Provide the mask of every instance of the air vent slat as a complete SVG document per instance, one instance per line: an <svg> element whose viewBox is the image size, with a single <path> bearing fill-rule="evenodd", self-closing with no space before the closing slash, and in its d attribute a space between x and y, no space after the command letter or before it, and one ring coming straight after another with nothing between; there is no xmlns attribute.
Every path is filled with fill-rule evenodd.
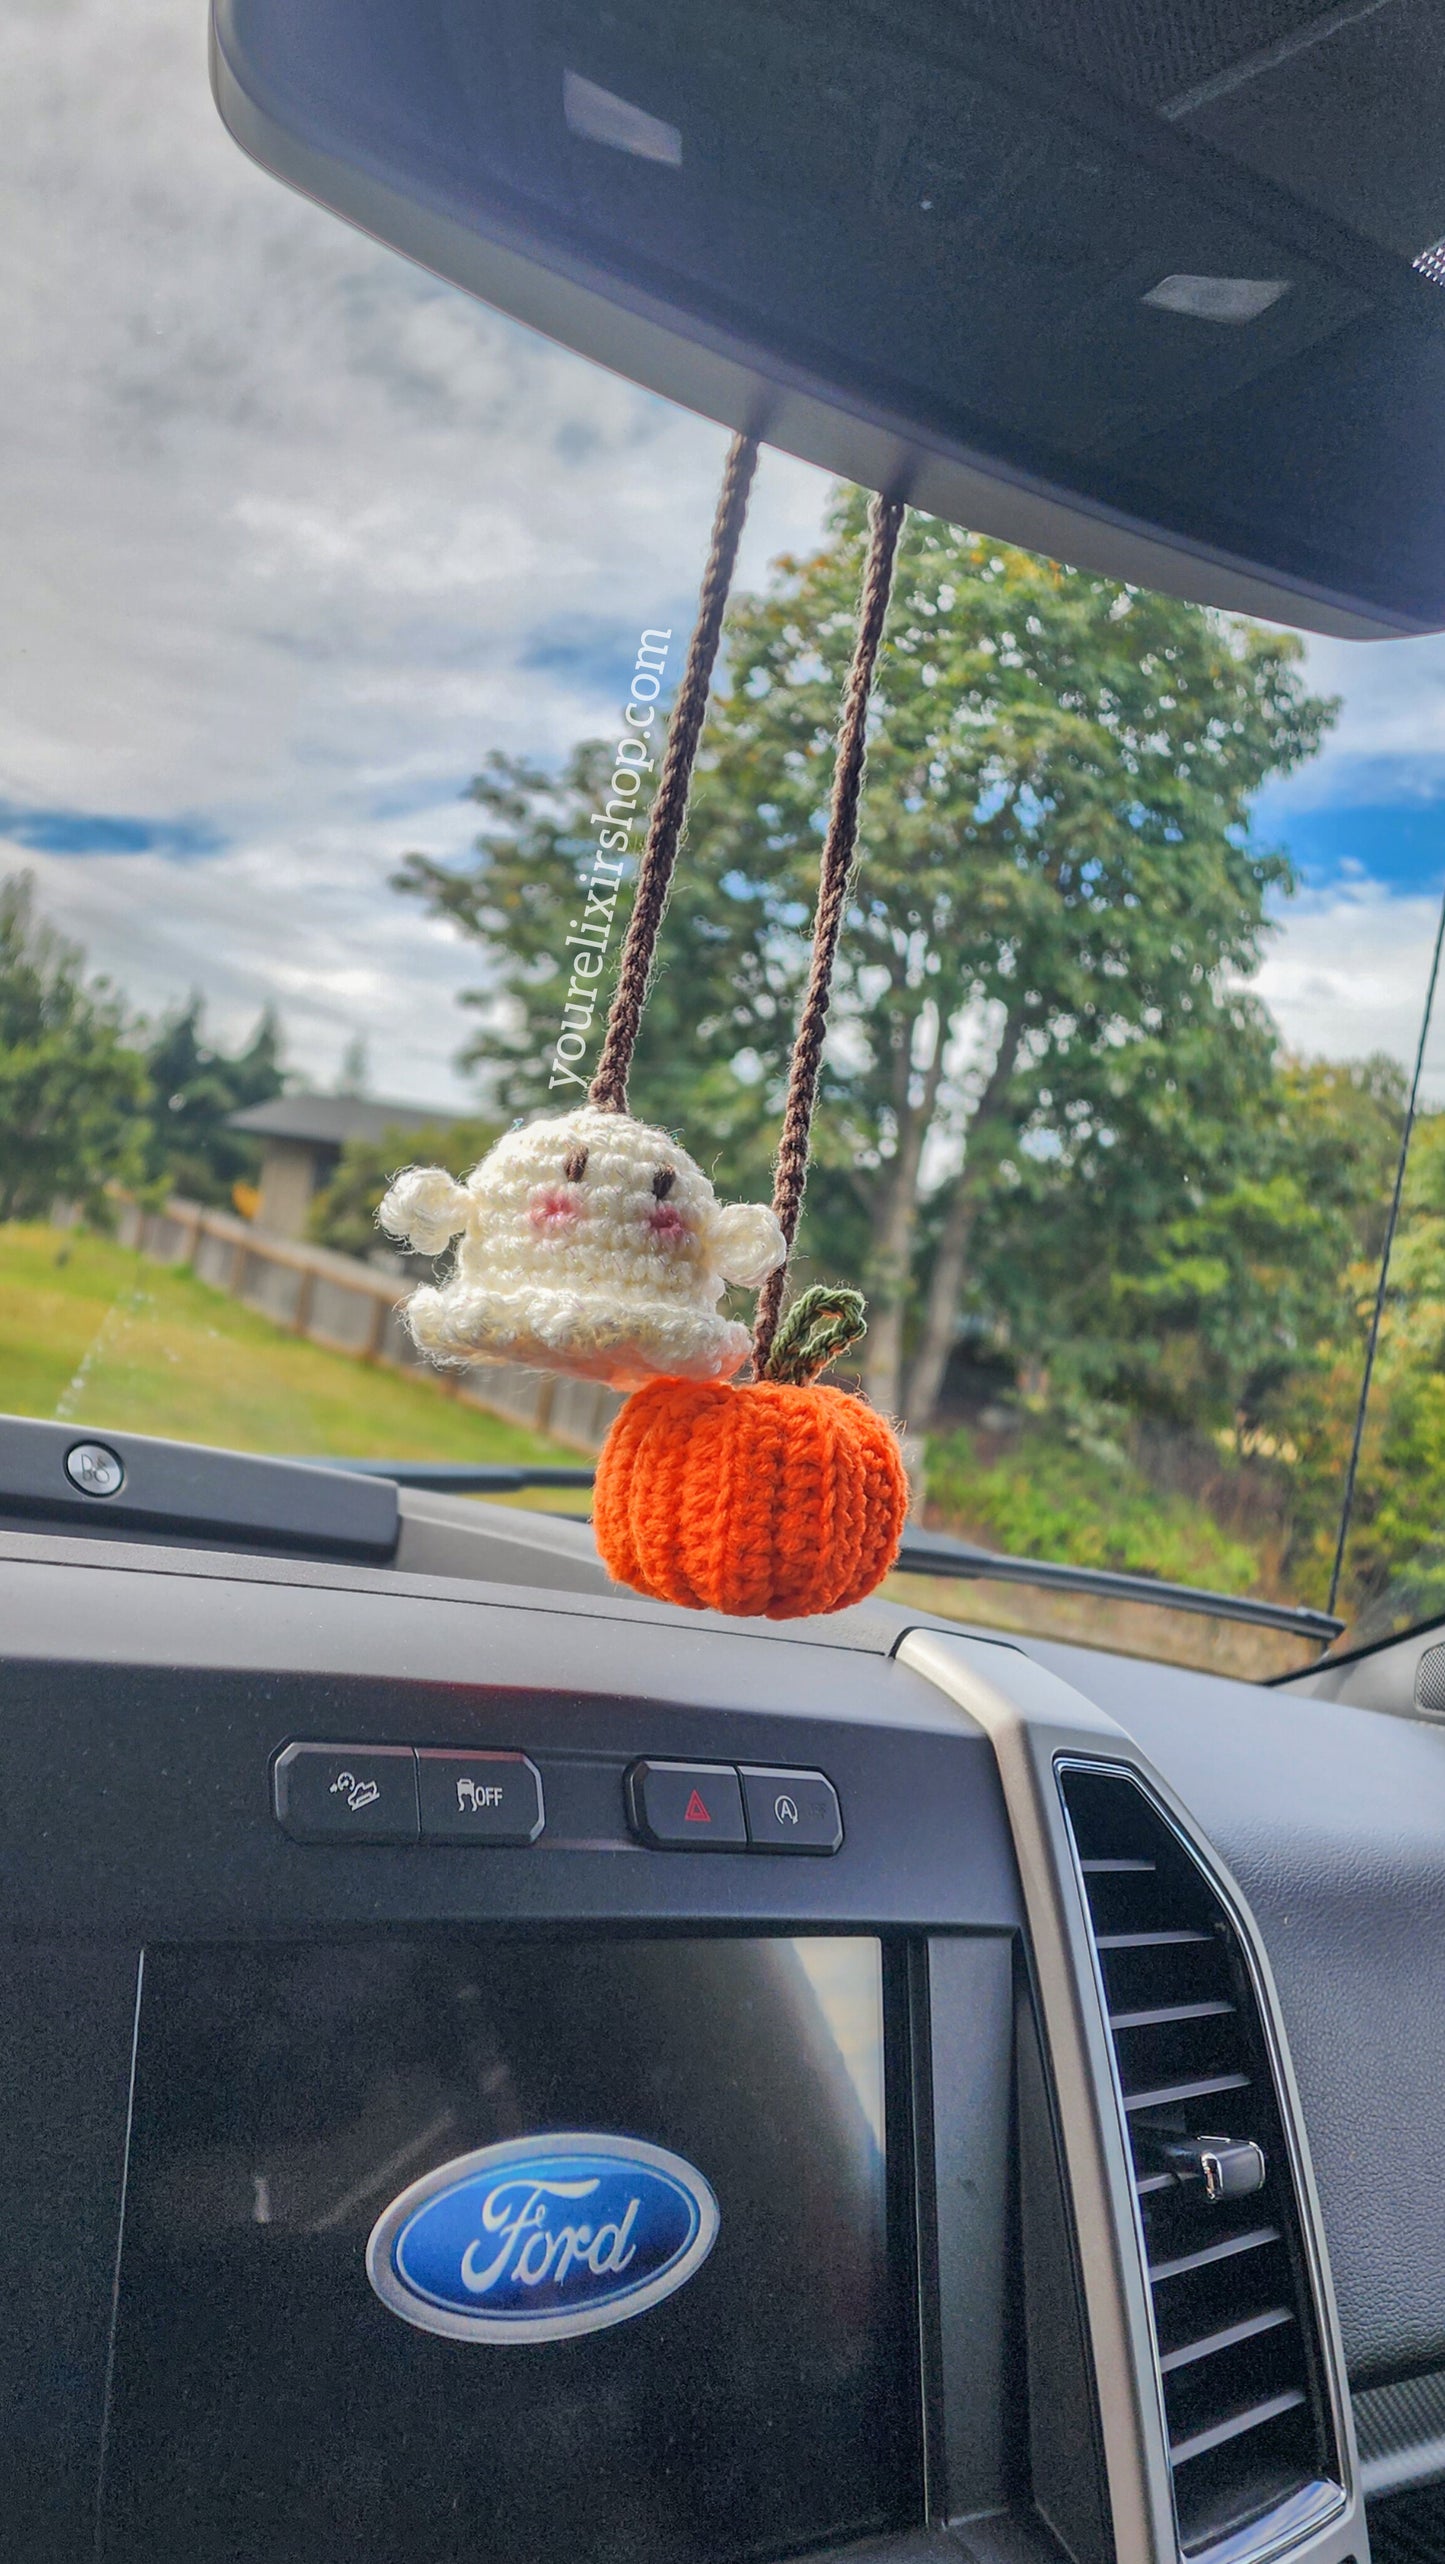
<svg viewBox="0 0 1445 2564"><path fill-rule="evenodd" d="M1101 1933L1096 1936L1096 1946L1101 1951L1147 1949L1210 1943L1215 1936L1207 1932L1187 1929L1166 1929Z"/></svg>
<svg viewBox="0 0 1445 2564"><path fill-rule="evenodd" d="M1223 2238L1190 2252L1150 2265L1149 2276L1152 2283L1159 2284L1211 2266L1241 2254L1257 2250L1281 2241L1278 2227L1267 2226Z"/></svg>
<svg viewBox="0 0 1445 2564"><path fill-rule="evenodd" d="M1125 2107L1131 2112L1149 2108L1163 2108L1232 2091L1247 2090L1251 2078L1244 2073L1232 2072L1210 2076L1192 2078L1175 2084L1157 2087L1126 2096Z"/></svg>
<svg viewBox="0 0 1445 2564"><path fill-rule="evenodd" d="M1210 2359L1278 2327L1295 2321L1294 2311L1288 2307L1271 2307L1259 2314L1227 2326L1200 2339L1183 2344L1161 2356L1160 2365L1162 2373L1170 2374L1184 2367Z"/></svg>
<svg viewBox="0 0 1445 2564"><path fill-rule="evenodd" d="M1127 2011L1110 2012L1109 2025L1113 2031L1160 2027L1192 2020L1228 2017L1237 2009L1233 2003L1222 1998Z"/></svg>
<svg viewBox="0 0 1445 2564"><path fill-rule="evenodd" d="M1286 2413L1303 2406L1307 2400L1302 2388L1287 2390L1233 2415L1179 2443L1170 2445L1170 2463L1176 2468L1250 2432L1256 2431Z"/></svg>
<svg viewBox="0 0 1445 2564"><path fill-rule="evenodd" d="M1103 1991L1118 2108L1132 2154L1136 2210L1154 2317L1152 2346L1170 2460L1181 2558L1204 2564L1224 2540L1231 2564L1247 2564L1255 2546L1275 2544L1302 2498L1327 2499L1342 2465L1322 2381L1319 2327L1271 2046L1237 1919L1208 1867L1140 1780L1120 1769L1068 1762L1060 1774Z"/></svg>

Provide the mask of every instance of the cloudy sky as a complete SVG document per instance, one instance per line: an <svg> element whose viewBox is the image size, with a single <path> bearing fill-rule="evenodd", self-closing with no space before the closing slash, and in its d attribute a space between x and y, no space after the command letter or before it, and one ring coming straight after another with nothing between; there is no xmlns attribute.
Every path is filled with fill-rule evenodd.
<svg viewBox="0 0 1445 2564"><path fill-rule="evenodd" d="M235 1039L274 998L299 1072L329 1084L352 1037L365 1035L379 1092L440 1102L461 1097L451 1059L465 1028L454 998L476 975L476 957L386 889L388 869L408 846L455 853L471 834L461 786L491 746L553 755L614 717L644 624L688 628L724 442L722 433L546 344L377 248L254 170L222 131L206 86L204 0L11 0L0 19L0 384L4 599L0 701L0 870L33 867L45 906L151 1012L203 989L216 1031ZM1411 1054L1445 863L1445 642L1312 646L1312 677L1346 702L1325 757L1262 806L1261 826L1294 851L1307 883L1274 942L1261 984L1291 1040L1309 1050ZM761 474L740 575L816 532L828 485L806 466L772 455Z"/></svg>

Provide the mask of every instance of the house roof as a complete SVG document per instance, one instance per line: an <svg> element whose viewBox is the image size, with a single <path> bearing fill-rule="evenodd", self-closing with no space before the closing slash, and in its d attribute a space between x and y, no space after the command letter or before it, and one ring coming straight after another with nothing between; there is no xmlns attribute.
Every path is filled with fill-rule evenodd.
<svg viewBox="0 0 1445 2564"><path fill-rule="evenodd" d="M380 1139L389 1131L405 1132L432 1125L448 1126L463 1118L455 1112L425 1105L367 1097L290 1092L230 1114L227 1126L253 1135L321 1145L340 1146L354 1139Z"/></svg>

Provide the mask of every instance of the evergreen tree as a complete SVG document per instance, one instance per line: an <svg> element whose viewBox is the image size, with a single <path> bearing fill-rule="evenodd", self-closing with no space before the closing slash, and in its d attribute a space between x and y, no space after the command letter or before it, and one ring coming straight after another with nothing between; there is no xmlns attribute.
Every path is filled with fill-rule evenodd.
<svg viewBox="0 0 1445 2564"><path fill-rule="evenodd" d="M335 1083L335 1092L339 1097L364 1098L371 1092L370 1053L366 1036L358 1033L350 1038L344 1048Z"/></svg>
<svg viewBox="0 0 1445 2564"><path fill-rule="evenodd" d="M229 1055L204 1039L204 1001L194 991L186 1005L162 1023L146 1054L156 1101L145 1166L148 1178L187 1199L210 1205L229 1205L236 1183L253 1180L260 1165L260 1143L227 1127L232 1113L268 1100L283 1088L280 1030L273 1009L266 1008L242 1051Z"/></svg>

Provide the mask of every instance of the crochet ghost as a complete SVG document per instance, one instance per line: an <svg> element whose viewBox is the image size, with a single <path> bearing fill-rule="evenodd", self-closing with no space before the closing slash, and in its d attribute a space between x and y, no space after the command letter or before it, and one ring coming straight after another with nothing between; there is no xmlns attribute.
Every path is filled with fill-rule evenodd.
<svg viewBox="0 0 1445 2564"><path fill-rule="evenodd" d="M535 1121L503 1136L462 1185L440 1168L413 1168L396 1177L377 1214L383 1228L421 1253L436 1254L459 1237L454 1269L440 1285L419 1287L407 1305L406 1320L419 1348L442 1363L508 1362L580 1375L629 1391L662 1377L727 1381L749 1353L749 1331L718 1313L725 1284L757 1288L784 1258L784 1239L773 1210L761 1205L720 1206L708 1178L674 1139L623 1114L586 1106L564 1116Z"/></svg>

